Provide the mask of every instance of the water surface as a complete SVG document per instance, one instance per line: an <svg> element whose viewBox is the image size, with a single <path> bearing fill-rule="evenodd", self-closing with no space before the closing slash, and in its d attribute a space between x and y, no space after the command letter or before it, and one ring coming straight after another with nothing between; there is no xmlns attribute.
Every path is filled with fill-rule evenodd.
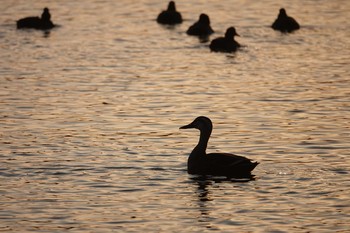
<svg viewBox="0 0 350 233"><path fill-rule="evenodd" d="M154 0L128 1L89 0L85 1L17 1L3 0L0 7L0 102L1 106L0 155L0 231L10 232L179 232L270 232L345 232L349 229L350 205L350 144L350 79L349 60L350 36L348 16L350 1L238 1L175 1L185 20L183 24L172 28L160 26L155 21L157 14L166 7L167 2ZM240 154L261 162L254 172L257 180L249 182L233 182L210 179L203 180L186 173L186 159L198 140L198 131L179 131L179 127L189 123L200 114L212 118L214 128L208 151L220 151ZM223 35L227 27L235 26L240 35L237 39L244 47L234 54L210 53L208 44L186 35L185 30L204 12L210 16L213 28L216 32L210 39ZM15 21L23 16L40 15L44 6L50 7L53 22L60 25L48 33L29 30L16 30ZM302 29L286 36L268 27L276 17L280 7L286 7L287 13L298 19Z"/></svg>

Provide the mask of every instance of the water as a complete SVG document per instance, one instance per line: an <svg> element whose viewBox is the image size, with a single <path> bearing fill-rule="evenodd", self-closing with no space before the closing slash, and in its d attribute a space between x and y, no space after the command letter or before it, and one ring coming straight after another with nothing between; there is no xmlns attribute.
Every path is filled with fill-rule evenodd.
<svg viewBox="0 0 350 233"><path fill-rule="evenodd" d="M167 6L167 1L144 0L140 1L119 0L53 1L3 0L1 4L0 27L1 164L0 171L0 231L6 232L213 232L346 232L350 227L350 177L350 129L349 15L350 1L236 1L177 1L177 6L185 19L183 24L174 28L162 27L155 22L156 15ZM214 128L208 151L233 152L261 162L254 172L257 180L249 182L235 182L199 179L186 173L187 156L198 141L198 131L179 131L179 127L190 122L199 115L206 115L213 120ZM222 35L228 26L235 26L241 37L236 39L245 47L231 55L209 52L208 45L184 33L203 11L210 16L215 33L211 39ZM48 34L38 31L15 30L15 20L25 16L40 15L44 6L50 7L53 22L60 25ZM268 28L282 6L301 23L302 29L290 35L283 35Z"/></svg>

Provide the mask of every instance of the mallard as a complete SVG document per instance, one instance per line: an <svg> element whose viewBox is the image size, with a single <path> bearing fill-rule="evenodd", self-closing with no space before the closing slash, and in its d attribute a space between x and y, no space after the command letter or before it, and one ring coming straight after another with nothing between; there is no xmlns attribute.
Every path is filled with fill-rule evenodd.
<svg viewBox="0 0 350 233"><path fill-rule="evenodd" d="M168 5L168 6L167 10L163 11L159 14L157 18L157 22L161 24L173 25L182 23L182 17L180 13L176 11L175 1L170 1Z"/></svg>
<svg viewBox="0 0 350 233"><path fill-rule="evenodd" d="M52 22L51 19L51 15L48 8L44 8L41 17L26 17L21 19L17 21L17 28L19 29L26 28L30 28L44 30L50 29L54 27L55 26Z"/></svg>
<svg viewBox="0 0 350 233"><path fill-rule="evenodd" d="M211 51L218 52L225 52L229 53L234 52L240 47L240 44L236 41L234 39L235 36L239 36L239 35L234 27L231 27L226 30L225 37L220 37L215 39L211 41L210 46L209 46Z"/></svg>
<svg viewBox="0 0 350 233"><path fill-rule="evenodd" d="M300 26L296 20L292 17L288 16L285 9L283 8L282 7L279 11L279 13L278 17L274 22L271 27L275 30L278 30L282 32L291 32L300 28Z"/></svg>
<svg viewBox="0 0 350 233"><path fill-rule="evenodd" d="M211 120L207 117L203 116L199 116L191 123L187 125L180 127L180 129L184 129L195 128L200 131L200 136L199 141L197 145L193 150L189 156L187 166L189 174L208 175L216 176L237 177L246 177L251 176L251 171L260 163L256 162L253 162L249 159L245 157L227 153L206 153L207 145L213 128Z"/></svg>
<svg viewBox="0 0 350 233"><path fill-rule="evenodd" d="M185 32L189 35L200 36L208 36L213 33L214 33L214 31L211 27L210 24L210 20L208 15L202 13L199 18L199 20L189 27L187 31Z"/></svg>

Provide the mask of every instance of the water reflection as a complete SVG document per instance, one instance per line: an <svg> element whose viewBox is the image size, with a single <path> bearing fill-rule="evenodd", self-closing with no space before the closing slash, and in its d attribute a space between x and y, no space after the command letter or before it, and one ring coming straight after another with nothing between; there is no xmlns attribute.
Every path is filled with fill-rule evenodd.
<svg viewBox="0 0 350 233"><path fill-rule="evenodd" d="M199 42L202 43L206 43L210 41L210 36L204 35L200 35L202 36L198 36Z"/></svg>
<svg viewBox="0 0 350 233"><path fill-rule="evenodd" d="M197 194L198 201L196 201L197 206L199 211L200 211L198 215L197 220L199 223L204 223L206 228L212 228L212 224L211 223L212 219L210 215L211 215L211 211L210 207L207 202L212 201L214 200L211 196L211 190L210 192L208 186L211 186L213 181L209 180L202 176L199 177L191 177L192 180L195 185L197 185L196 196Z"/></svg>
<svg viewBox="0 0 350 233"><path fill-rule="evenodd" d="M50 36L51 32L50 30L47 30L43 32L43 36L44 38L48 38Z"/></svg>
<svg viewBox="0 0 350 233"><path fill-rule="evenodd" d="M40 223L40 230L48 232L75 227L70 232L85 232L92 228L96 233L117 230L124 232L178 232L199 232L213 230L220 232L270 232L278 229L285 232L346 232L349 226L349 159L349 70L346 65L349 58L349 27L348 12L350 1L326 1L317 5L315 0L294 2L288 8L305 27L293 34L284 35L268 27L279 7L275 1L255 1L247 7L246 1L235 1L230 4L218 4L218 1L182 2L180 6L186 20L195 17L202 11L210 13L218 37L232 22L243 36L238 40L243 46L236 54L212 54L207 46L186 35L185 31L191 22L187 20L170 31L155 22L156 13L164 7L164 2L152 0L130 1L125 0L115 1L50 1L50 8L54 9L55 16L63 26L47 32L15 29L15 19L43 7L41 1L23 1L3 0L0 33L2 44L0 48L1 131L0 135L2 166L0 180L0 220L3 226L0 231L18 232L33 231ZM179 134L176 126L196 115L211 115L219 123L210 144L210 151L236 151L261 162L254 173L260 176L256 181L218 179L210 177L191 179L183 170L184 155L197 141L192 132ZM240 14L227 14L233 9L240 9Z"/></svg>
<svg viewBox="0 0 350 233"><path fill-rule="evenodd" d="M214 196L219 196L214 193L215 191L220 192L220 188L214 187L221 183L231 183L233 184L238 182L243 183L255 180L254 176L249 177L233 178L220 177L206 176L195 176L191 176L190 179L192 180L193 184L196 188L197 201L195 202L199 211L197 219L198 223L205 223L205 227L209 229L214 229L213 220L216 219L212 216L212 212L215 212L217 207L208 203L214 201Z"/></svg>

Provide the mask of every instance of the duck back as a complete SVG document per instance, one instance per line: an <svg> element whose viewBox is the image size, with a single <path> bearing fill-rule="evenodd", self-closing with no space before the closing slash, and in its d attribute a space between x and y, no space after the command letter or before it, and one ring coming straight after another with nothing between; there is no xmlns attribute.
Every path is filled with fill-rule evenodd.
<svg viewBox="0 0 350 233"><path fill-rule="evenodd" d="M200 36L204 36L209 35L213 33L214 33L213 29L209 26L198 24L200 23L195 23L194 25L190 26L188 30L185 32L189 35Z"/></svg>
<svg viewBox="0 0 350 233"><path fill-rule="evenodd" d="M209 163L214 164L216 164L211 167L212 170L210 172L215 175L221 175L225 174L228 176L233 176L231 177L239 176L243 176L250 175L252 170L258 165L258 162L253 162L249 159L242 156L240 156L232 154L214 153L210 153L212 154L208 154L209 159Z"/></svg>
<svg viewBox="0 0 350 233"><path fill-rule="evenodd" d="M157 18L157 22L161 24L166 24L171 25L178 24L182 23L182 17L180 13L178 12L164 11L160 13Z"/></svg>
<svg viewBox="0 0 350 233"><path fill-rule="evenodd" d="M39 24L40 26L41 21L42 20L38 17L25 17L27 18L23 18L17 21L17 28L36 28Z"/></svg>
<svg viewBox="0 0 350 233"><path fill-rule="evenodd" d="M229 40L223 37L221 37L213 40L210 44L210 50L214 52L226 52L230 53L231 52L235 52L240 46L240 44L234 40Z"/></svg>

